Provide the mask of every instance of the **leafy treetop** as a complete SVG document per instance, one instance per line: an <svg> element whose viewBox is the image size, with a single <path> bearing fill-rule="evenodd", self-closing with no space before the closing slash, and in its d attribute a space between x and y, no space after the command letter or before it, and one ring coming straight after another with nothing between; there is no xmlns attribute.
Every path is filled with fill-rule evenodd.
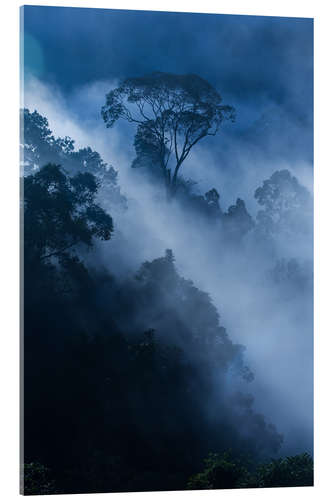
<svg viewBox="0 0 333 500"><path fill-rule="evenodd" d="M234 456L229 452L222 453L224 454L211 453L205 461L205 469L190 478L187 485L187 489L217 489L240 488L258 488L281 487L313 486L313 458L307 453L272 460L269 462L258 465L254 470L248 460L238 458Z"/></svg>
<svg viewBox="0 0 333 500"><path fill-rule="evenodd" d="M21 109L21 152L23 171L24 175L28 175L36 173L45 165L50 163L62 166L64 170L72 176L79 173L89 173L95 176L99 183L98 199L108 210L110 201L112 211L115 205L126 207L126 199L120 192L119 186L117 184L117 171L110 165L104 161L99 153L88 146L80 149L75 149L75 141L68 136L56 138L50 129L47 118L39 114L37 111L31 112L27 109Z"/></svg>
<svg viewBox="0 0 333 500"><path fill-rule="evenodd" d="M89 173L79 173L73 177L68 176L58 165L48 164L35 174L25 178L24 187L24 222L25 244L25 259L33 258L42 259L47 259L54 256L61 257L76 245L83 244L91 248L94 237L104 240L110 239L113 229L113 222L111 217L98 205L94 203L98 187L95 177Z"/></svg>
<svg viewBox="0 0 333 500"><path fill-rule="evenodd" d="M292 234L308 230L308 221L311 220L312 204L312 199L310 194L306 188L299 183L296 177L291 174L288 170L281 170L273 173L271 177L263 182L262 186L258 187L255 192L255 198L262 208L258 213L257 218L260 229L267 234L273 234L279 231L289 232Z"/></svg>
<svg viewBox="0 0 333 500"><path fill-rule="evenodd" d="M233 107L222 104L222 99L218 92L206 81L197 75L178 75L167 73L157 72L142 77L130 78L123 81L119 87L109 92L106 97L106 103L102 108L102 115L107 127L112 127L117 120L121 118L138 125L135 140L137 158L132 166L140 166L150 160L162 169L166 185L170 192L174 193L176 189L178 172L182 164L189 154L193 146L206 136L215 135L224 120L234 120L235 114Z"/></svg>

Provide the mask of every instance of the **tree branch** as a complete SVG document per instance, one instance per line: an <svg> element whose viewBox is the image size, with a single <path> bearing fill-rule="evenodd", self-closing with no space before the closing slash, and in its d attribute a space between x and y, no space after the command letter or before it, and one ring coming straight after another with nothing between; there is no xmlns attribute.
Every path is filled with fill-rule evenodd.
<svg viewBox="0 0 333 500"><path fill-rule="evenodd" d="M77 242L79 241L75 241L59 250L50 253L41 257L40 260L43 260L60 254L72 247L79 243Z"/></svg>

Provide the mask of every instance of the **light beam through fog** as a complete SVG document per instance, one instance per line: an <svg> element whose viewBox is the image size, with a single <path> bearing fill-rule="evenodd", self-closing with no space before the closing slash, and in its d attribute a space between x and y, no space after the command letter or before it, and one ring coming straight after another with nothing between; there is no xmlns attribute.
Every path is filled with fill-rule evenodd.
<svg viewBox="0 0 333 500"><path fill-rule="evenodd" d="M38 7L24 7L24 77L21 148L24 179L24 427L24 493L35 494L291 486L313 485L313 21L306 19Z"/></svg>
<svg viewBox="0 0 333 500"><path fill-rule="evenodd" d="M112 244L102 244L102 264L118 261L116 268L121 273L134 272L142 262L162 256L166 248L172 248L176 257L176 265L181 275L194 281L195 285L210 294L232 339L246 346L246 358L255 375L255 380L245 389L254 394L256 408L274 422L286 438L280 454L299 452L304 448L312 450L312 401L313 397L312 376L312 293L285 289L281 293L266 277L274 262L265 259L265 249L256 247L245 241L237 253L224 248L214 227L188 216L177 203L167 204L163 190L158 191L141 174L130 167L134 152L126 146L133 140L126 129L107 131L95 110L103 102L105 90L110 88L110 84L98 82L75 92L75 102L91 102L92 116L88 114L86 122L78 121L74 110L69 110L61 93L32 78L25 91L25 106L48 117L51 129L58 135L67 135L75 139L78 148L90 145L118 170L119 184L128 201L128 210L117 215L115 236ZM244 197L247 205L252 207L251 215L255 218L259 206L254 198L254 190L276 170L284 169L286 164L273 161L271 166L263 157L262 163L251 164L246 152L237 154L237 160L248 173L235 187L234 171L216 165L217 159L203 147L184 167L184 173L197 179L196 191L203 193L210 188L218 187L222 195L221 205L225 209L239 197ZM296 258L305 263L312 259L312 238L308 236L290 249L285 249L280 258ZM290 171L310 185L310 166L302 164L291 167ZM227 156L222 162L231 161ZM246 185L245 194L241 189Z"/></svg>

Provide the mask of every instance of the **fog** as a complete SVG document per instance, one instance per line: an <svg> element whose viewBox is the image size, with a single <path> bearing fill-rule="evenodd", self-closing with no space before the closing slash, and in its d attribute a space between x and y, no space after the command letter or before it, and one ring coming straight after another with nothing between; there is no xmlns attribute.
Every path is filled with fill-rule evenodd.
<svg viewBox="0 0 333 500"><path fill-rule="evenodd" d="M130 168L135 155L133 144L135 128L127 124L119 124L111 130L107 130L100 115L106 92L117 85L116 81L102 81L76 88L65 98L55 86L47 85L34 78L29 78L24 89L24 107L37 111L48 119L50 128L56 136L69 136L75 140L76 148L90 146L101 154L102 158L118 171L118 183L127 200L127 210L118 210L107 200L102 200L114 219L115 233L110 242L98 243L98 265L108 269L122 279L136 272L142 263L163 256L166 249L172 249L178 273L201 290L209 294L232 341L245 345L245 360L254 374L254 380L249 383L240 378L229 376L228 383L230 394L240 391L254 395L254 409L265 416L285 438L279 451L281 455L306 451L312 452L313 412L313 348L312 327L313 320L312 297L312 213L304 214L306 231L298 233L278 233L271 239L259 238L255 230L251 230L239 243L231 245L225 241L217 224L184 207L178 199L167 201L163 187L156 184L140 169ZM288 162L278 151L285 149L285 144L275 133L264 144L257 138L250 142L251 130L246 134L227 133L231 125L227 124L218 137L205 139L192 151L182 168L182 176L196 181L194 192L202 194L215 187L220 195L220 205L224 213L239 198L243 199L254 222L260 207L254 197L255 190L276 171L287 170L312 194L312 164L298 160ZM277 281L272 278L272 271L281 259L296 259L307 278L306 284L291 280ZM216 383L218 392L219 377L217 372Z"/></svg>

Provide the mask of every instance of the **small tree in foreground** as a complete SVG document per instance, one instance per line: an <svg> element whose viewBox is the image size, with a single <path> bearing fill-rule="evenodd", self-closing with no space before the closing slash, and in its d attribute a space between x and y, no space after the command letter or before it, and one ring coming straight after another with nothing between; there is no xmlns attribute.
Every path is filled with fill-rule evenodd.
<svg viewBox="0 0 333 500"><path fill-rule="evenodd" d="M226 452L221 455L212 452L204 462L206 467L203 471L191 477L188 482L187 487L189 489L232 489L240 487L240 482L248 477L248 471L244 464L239 460L232 457L230 453Z"/></svg>
<svg viewBox="0 0 333 500"><path fill-rule="evenodd" d="M253 487L284 487L307 486L313 486L313 459L307 452L299 455L276 459L266 464L261 465L257 470Z"/></svg>
<svg viewBox="0 0 333 500"><path fill-rule="evenodd" d="M107 127L112 127L119 118L138 125L134 143L137 155L133 163L136 167L144 165L156 166L161 169L169 194L175 194L179 169L195 144L205 137L215 135L224 120L234 120L235 113L234 108L228 105L222 105L222 99L218 92L206 81L197 75L179 75L157 72L143 77L125 79L119 87L109 92L106 97L106 103L102 108L102 115Z"/></svg>
<svg viewBox="0 0 333 500"><path fill-rule="evenodd" d="M55 482L50 476L50 470L42 464L36 462L32 462L23 465L22 471L21 484L21 493L24 495L50 495L60 493L56 488Z"/></svg>
<svg viewBox="0 0 333 500"><path fill-rule="evenodd" d="M212 452L205 461L205 469L190 478L187 484L187 489L213 489L248 488L288 487L307 486L313 486L313 459L309 454L305 453L299 455L276 459L264 464L260 464L255 470L251 470L250 463L246 461L232 457L230 453L225 452L221 455Z"/></svg>

